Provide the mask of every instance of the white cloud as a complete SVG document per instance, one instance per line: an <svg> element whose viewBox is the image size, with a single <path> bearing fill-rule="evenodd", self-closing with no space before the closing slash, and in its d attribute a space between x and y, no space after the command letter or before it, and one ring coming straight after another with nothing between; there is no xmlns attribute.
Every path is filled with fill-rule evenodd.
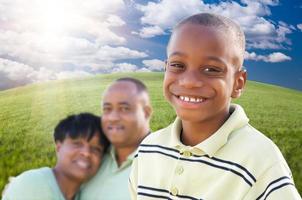
<svg viewBox="0 0 302 200"><path fill-rule="evenodd" d="M286 61L291 60L291 57L288 56L280 52L275 52L265 56L263 55L258 55L254 52L248 53L250 52L245 52L245 59L248 60L262 61L271 63L282 62Z"/></svg>
<svg viewBox="0 0 302 200"><path fill-rule="evenodd" d="M16 80L14 81L21 80L22 82L24 81L31 80L32 74L34 73L34 69L31 67L22 63L20 63L6 59L4 59L0 58L0 70L3 74L4 72L10 80Z"/></svg>
<svg viewBox="0 0 302 200"><path fill-rule="evenodd" d="M90 76L94 75L85 71L77 70L75 71L63 71L56 74L56 79L64 79L79 78Z"/></svg>
<svg viewBox="0 0 302 200"><path fill-rule="evenodd" d="M1 76L5 76L7 80L11 80L29 83L42 80L89 75L91 71L96 72L109 72L113 68L115 63L122 59L137 59L147 57L147 53L126 47L127 41L122 32L116 31L116 28L126 26L126 22L118 15L127 8L126 7L124 0L113 0L107 1L91 0L87 1L77 0L46 0L42 1L30 0L25 1L21 0L0 0L0 56L3 58L8 58L13 62L14 60L21 65L15 64L12 68L5 71L1 68ZM13 75L11 70L16 69L16 66L20 67L19 73Z"/></svg>
<svg viewBox="0 0 302 200"><path fill-rule="evenodd" d="M0 84L0 89L5 89L35 82L51 80L56 79L55 74L51 71L44 68L39 68L41 69L36 70L32 67L28 65L18 62L7 59L0 58L0 77L1 81Z"/></svg>
<svg viewBox="0 0 302 200"><path fill-rule="evenodd" d="M151 26L157 26L163 30L163 34L167 30L171 30L181 19L200 12L207 12L218 13L232 19L240 24L244 31L247 37L247 48L272 49L282 49L290 45L290 40L286 37L295 28L283 22L276 23L264 18L271 15L271 11L269 6L275 6L279 4L279 0L243 0L239 3L234 1L223 1L214 4L208 3L198 0L185 1L181 0L163 0L155 2L149 2L144 5L137 5L137 9L142 12L141 22L144 26L138 33L142 33L145 28ZM152 36L152 34L148 35Z"/></svg>
<svg viewBox="0 0 302 200"><path fill-rule="evenodd" d="M157 59L153 59L151 60L143 60L142 62L145 66L148 69L152 71L163 71L164 69L165 63L162 61Z"/></svg>
<svg viewBox="0 0 302 200"><path fill-rule="evenodd" d="M119 63L115 65L117 66L113 68L112 71L113 72L133 72L137 70L139 68L135 65L130 63Z"/></svg>
<svg viewBox="0 0 302 200"><path fill-rule="evenodd" d="M301 30L302 32L302 24L297 24L297 28Z"/></svg>
<svg viewBox="0 0 302 200"><path fill-rule="evenodd" d="M56 72L43 67L36 69L34 67L18 62L7 59L0 58L0 78L1 80L0 85L0 89L5 89L31 83L46 81L53 80L62 79L79 78L94 75L94 74L84 71L79 70L69 71L62 71Z"/></svg>
<svg viewBox="0 0 302 200"><path fill-rule="evenodd" d="M141 11L144 15L141 19L142 24L152 25L155 26L155 25L165 29L173 27L177 21L178 21L185 16L191 15L192 13L196 13L200 11L200 7L204 5L202 1L198 0L185 1L181 0L161 0L163 1L158 1L158 3L153 2L149 2L145 5L137 5L137 9Z"/></svg>
<svg viewBox="0 0 302 200"><path fill-rule="evenodd" d="M166 33L158 26L146 26L148 27L143 27L140 31L139 33L135 32L131 32L134 34L136 34L143 38L148 38L153 37L157 35L162 35Z"/></svg>
<svg viewBox="0 0 302 200"><path fill-rule="evenodd" d="M129 59L132 58L143 58L148 56L146 53L134 50L124 47L115 47L107 46L108 45L101 47L97 53L98 58L108 60Z"/></svg>
<svg viewBox="0 0 302 200"><path fill-rule="evenodd" d="M137 72L151 72L151 70L145 67L138 69Z"/></svg>

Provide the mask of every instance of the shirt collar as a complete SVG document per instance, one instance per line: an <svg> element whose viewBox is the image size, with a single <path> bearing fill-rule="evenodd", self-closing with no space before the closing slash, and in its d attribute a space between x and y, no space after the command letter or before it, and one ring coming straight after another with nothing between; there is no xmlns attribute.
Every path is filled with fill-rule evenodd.
<svg viewBox="0 0 302 200"><path fill-rule="evenodd" d="M136 149L136 150L132 152L132 153L128 155L127 159L124 161L120 167L121 168L129 163L133 163L132 162L135 156L138 149ZM115 153L116 155L116 151L113 145L110 145L109 149L109 153L112 159L112 161L113 159L116 164L117 162L116 157Z"/></svg>
<svg viewBox="0 0 302 200"><path fill-rule="evenodd" d="M202 155L206 154L212 157L221 147L227 143L230 134L234 131L246 125L249 120L246 115L243 109L240 105L232 104L230 108L231 114L225 123L213 134L208 138L200 143L192 147L190 146L186 146L180 142L180 134L182 127L181 120L177 117L172 125L171 130L172 134L170 144L171 146L176 148L182 152L188 150L197 155Z"/></svg>

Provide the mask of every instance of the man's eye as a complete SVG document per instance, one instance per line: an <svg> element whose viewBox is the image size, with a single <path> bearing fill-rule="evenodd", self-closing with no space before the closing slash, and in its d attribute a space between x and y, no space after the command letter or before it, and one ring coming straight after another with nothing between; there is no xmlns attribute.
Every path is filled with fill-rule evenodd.
<svg viewBox="0 0 302 200"><path fill-rule="evenodd" d="M110 111L110 108L108 107L104 107L103 110L104 113L106 113Z"/></svg>
<svg viewBox="0 0 302 200"><path fill-rule="evenodd" d="M122 107L120 108L122 112L127 112L131 109L128 107Z"/></svg>

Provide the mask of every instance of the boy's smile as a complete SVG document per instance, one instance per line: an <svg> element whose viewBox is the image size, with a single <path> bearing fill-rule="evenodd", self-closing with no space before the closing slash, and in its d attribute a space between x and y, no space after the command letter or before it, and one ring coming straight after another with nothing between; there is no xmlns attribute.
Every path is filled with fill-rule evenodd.
<svg viewBox="0 0 302 200"><path fill-rule="evenodd" d="M176 111L178 116L184 121L195 122L209 122L213 122L217 128L225 121L229 114L229 105L232 97L236 97L235 90L242 86L244 81L237 81L242 78L239 69L241 62L240 51L237 47L232 33L226 33L218 28L187 23L177 28L171 38L167 49L168 59L166 63L166 69L164 81L164 93L166 98L172 105Z"/></svg>

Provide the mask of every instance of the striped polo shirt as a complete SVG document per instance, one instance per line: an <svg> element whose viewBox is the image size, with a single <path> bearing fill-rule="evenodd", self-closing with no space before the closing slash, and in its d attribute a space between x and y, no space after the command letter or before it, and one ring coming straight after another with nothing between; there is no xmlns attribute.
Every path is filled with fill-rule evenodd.
<svg viewBox="0 0 302 200"><path fill-rule="evenodd" d="M159 199L176 199L193 200L197 199L214 200L234 200L239 199L250 200L278 199L282 200L297 199L302 199L294 185L290 169L277 146L269 139L250 125L247 117L243 109L238 105L233 104L231 107L231 114L227 121L210 137L195 146L186 146L180 142L180 134L182 127L179 117L169 126L150 135L144 140L140 146L133 162L129 183L132 199L146 200Z"/></svg>

